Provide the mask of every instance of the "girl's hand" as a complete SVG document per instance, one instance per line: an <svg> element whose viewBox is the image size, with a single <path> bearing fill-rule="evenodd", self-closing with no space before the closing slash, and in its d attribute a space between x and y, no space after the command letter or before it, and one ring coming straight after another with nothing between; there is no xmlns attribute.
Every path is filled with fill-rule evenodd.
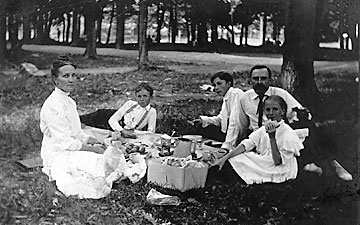
<svg viewBox="0 0 360 225"><path fill-rule="evenodd" d="M273 121L270 120L266 121L264 125L265 127L265 131L268 133L275 133L277 127L279 127L279 123L277 121Z"/></svg>
<svg viewBox="0 0 360 225"><path fill-rule="evenodd" d="M219 170L221 170L223 167L228 158L225 156L221 158L216 160L213 164L210 165L212 166L219 166Z"/></svg>

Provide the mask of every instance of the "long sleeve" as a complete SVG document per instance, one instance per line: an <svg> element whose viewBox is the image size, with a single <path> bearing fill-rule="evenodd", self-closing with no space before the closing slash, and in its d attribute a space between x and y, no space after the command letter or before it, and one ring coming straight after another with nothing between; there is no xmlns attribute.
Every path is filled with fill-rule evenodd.
<svg viewBox="0 0 360 225"><path fill-rule="evenodd" d="M111 128L114 130L120 131L124 129L119 123L119 122L124 115L125 115L127 109L128 110L133 104L134 106L134 102L132 101L128 101L122 105L119 110L114 113L110 118L108 122Z"/></svg>
<svg viewBox="0 0 360 225"><path fill-rule="evenodd" d="M221 114L216 115L218 116L211 116L213 117L205 116L200 116L200 117L202 121L202 127L205 127L212 124L218 126L222 125L221 124Z"/></svg>
<svg viewBox="0 0 360 225"><path fill-rule="evenodd" d="M47 106L42 109L41 114L41 122L40 126L41 130L47 137L51 138L52 142L58 146L62 150L81 150L82 142L77 138L72 135L72 130L71 125L65 115L58 109L51 106Z"/></svg>
<svg viewBox="0 0 360 225"><path fill-rule="evenodd" d="M151 108L148 116L149 117L148 120L148 132L150 132L154 133L156 129L156 123L157 113L155 109L153 108Z"/></svg>
<svg viewBox="0 0 360 225"><path fill-rule="evenodd" d="M239 118L241 107L240 102L240 98L242 93L238 94L235 94L231 100L231 106L227 131L226 132L226 136L225 141L222 145L222 148L231 149L233 148L235 144L238 137L241 126L240 121L240 116Z"/></svg>

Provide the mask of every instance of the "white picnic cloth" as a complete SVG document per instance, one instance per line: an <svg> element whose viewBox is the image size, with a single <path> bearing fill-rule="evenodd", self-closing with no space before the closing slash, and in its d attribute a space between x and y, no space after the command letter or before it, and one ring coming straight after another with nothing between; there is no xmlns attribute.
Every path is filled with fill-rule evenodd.
<svg viewBox="0 0 360 225"><path fill-rule="evenodd" d="M69 151L63 154L60 154L52 164L51 169L51 176L56 182L56 186L64 195L69 196L75 195L79 198L89 198L96 199L105 197L111 192L111 188L114 181L127 178L133 183L137 182L145 176L147 166L143 157L133 157L134 159L127 162L122 152L117 148L109 145L104 154L98 154L89 152L75 151Z"/></svg>

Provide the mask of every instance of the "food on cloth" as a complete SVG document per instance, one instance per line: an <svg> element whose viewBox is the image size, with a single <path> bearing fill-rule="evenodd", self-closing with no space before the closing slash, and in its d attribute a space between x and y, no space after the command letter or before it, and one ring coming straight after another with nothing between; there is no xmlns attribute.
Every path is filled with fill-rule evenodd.
<svg viewBox="0 0 360 225"><path fill-rule="evenodd" d="M146 150L146 145L144 144L137 145L133 143L127 143L125 149L126 153L131 154L131 153L135 153L137 152L141 154L144 154Z"/></svg>
<svg viewBox="0 0 360 225"><path fill-rule="evenodd" d="M193 160L190 158L183 158L171 157L167 157L163 159L162 164L171 166L176 167L180 167L185 168L189 167L194 168L201 168L206 166L204 163Z"/></svg>

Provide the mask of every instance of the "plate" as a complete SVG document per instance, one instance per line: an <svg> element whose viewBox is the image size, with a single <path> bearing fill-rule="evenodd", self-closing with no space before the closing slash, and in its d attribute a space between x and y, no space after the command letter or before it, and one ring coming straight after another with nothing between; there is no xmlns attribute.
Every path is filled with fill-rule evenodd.
<svg viewBox="0 0 360 225"><path fill-rule="evenodd" d="M184 135L181 137L188 139L194 140L197 141L201 141L202 140L202 136L200 135Z"/></svg>

